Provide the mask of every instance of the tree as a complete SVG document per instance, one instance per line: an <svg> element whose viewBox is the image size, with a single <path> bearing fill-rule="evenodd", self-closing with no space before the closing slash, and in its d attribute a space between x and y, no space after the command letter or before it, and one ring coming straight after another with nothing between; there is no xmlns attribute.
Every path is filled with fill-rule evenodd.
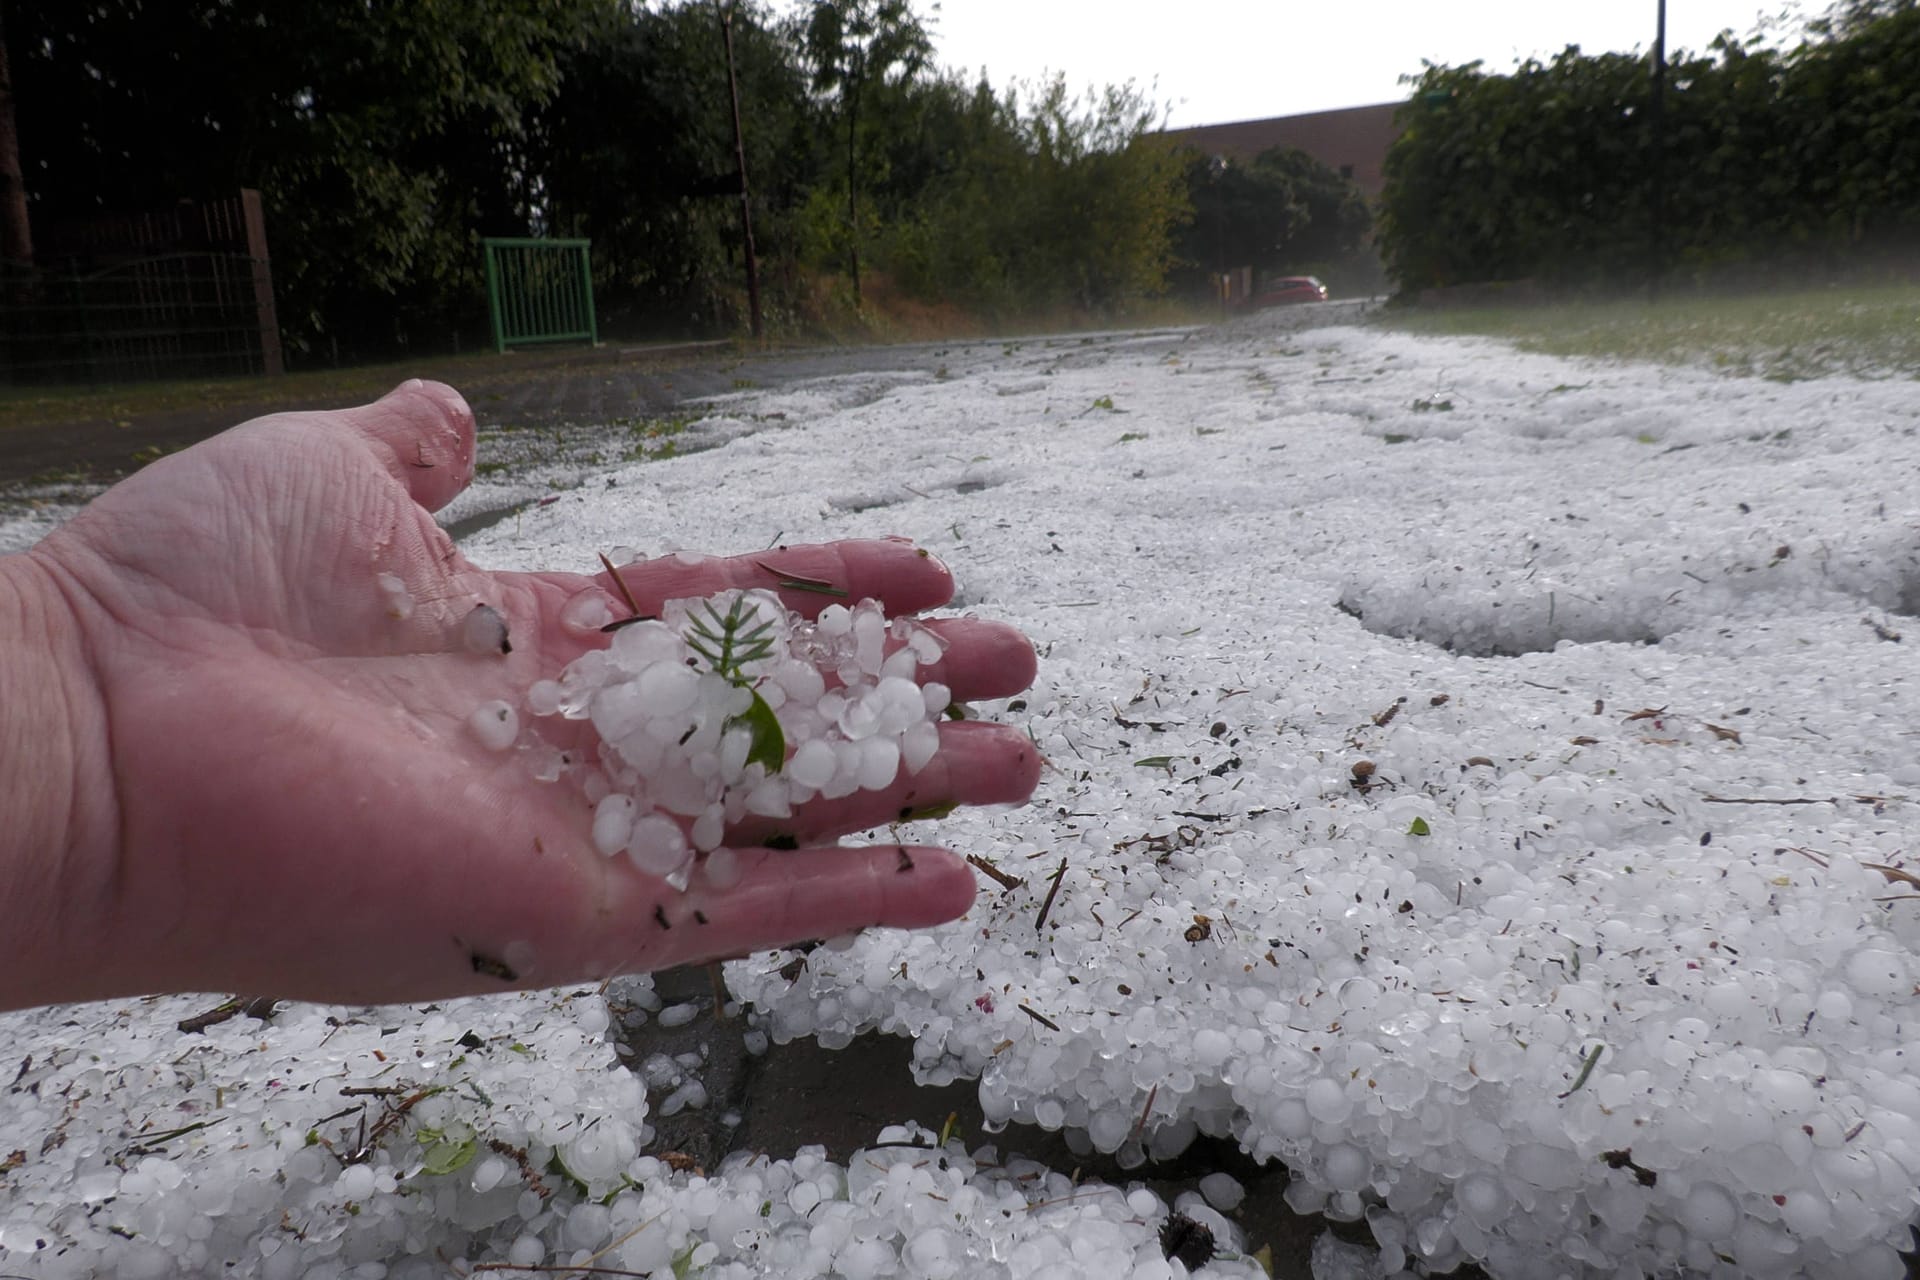
<svg viewBox="0 0 1920 1280"><path fill-rule="evenodd" d="M804 35L804 49L812 64L814 89L836 97L845 128L847 196L847 245L855 306L861 302L860 284L858 184L858 139L862 96L873 83L911 79L927 66L932 56L931 40L907 0L813 0Z"/></svg>
<svg viewBox="0 0 1920 1280"><path fill-rule="evenodd" d="M536 114L533 130L547 224L557 233L593 239L597 298L619 326L669 325L675 329L724 330L742 318L729 259L735 245L739 187L724 42L713 4L701 2L613 13L560 62L560 89ZM737 64L746 166L754 175L756 236L770 265L761 282L776 319L783 305L773 267L784 247L786 209L804 201L804 188L817 169L807 84L796 46L754 4L728 3Z"/></svg>
<svg viewBox="0 0 1920 1280"><path fill-rule="evenodd" d="M1373 222L1364 199L1352 182L1302 150L1272 147L1245 164L1216 164L1214 157L1186 150L1184 174L1195 215L1180 243L1183 259L1213 270L1250 265L1261 276L1344 259L1360 250Z"/></svg>
<svg viewBox="0 0 1920 1280"><path fill-rule="evenodd" d="M10 261L31 266L33 259L26 190L21 166L3 11L0 11L0 261Z"/></svg>
<svg viewBox="0 0 1920 1280"><path fill-rule="evenodd" d="M283 326L290 347L310 351L325 338L365 351L387 348L424 327L440 331L478 297L478 237L525 228L536 194L527 190L524 133L529 111L556 91L559 53L579 41L587 22L619 5L619 0L441 0L429 6L349 0L13 0L10 32L21 101L61 105L22 119L36 208L54 216L130 211L257 186L265 203Z"/></svg>

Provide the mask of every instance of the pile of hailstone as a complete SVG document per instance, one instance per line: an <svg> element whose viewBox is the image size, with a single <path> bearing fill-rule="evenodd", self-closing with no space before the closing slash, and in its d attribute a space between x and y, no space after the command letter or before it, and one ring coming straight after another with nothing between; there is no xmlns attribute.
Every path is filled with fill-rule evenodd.
<svg viewBox="0 0 1920 1280"><path fill-rule="evenodd" d="M827 606L812 622L790 612L771 591L737 591L667 602L658 620L638 620L615 631L609 648L584 653L555 679L537 682L527 691L527 708L536 716L590 721L600 738L599 765L584 770L581 782L594 809L593 842L609 858L624 853L640 869L685 890L698 855L704 854L703 874L716 889L729 887L738 875L735 858L720 846L725 828L752 815L778 822L815 797L832 799L889 786L902 768L916 775L939 748L938 719L952 699L947 685L916 681L918 671L940 659L946 644L935 632L909 618L888 619L877 600ZM500 722L512 741L511 708L492 703L475 715L484 738Z"/></svg>
<svg viewBox="0 0 1920 1280"><path fill-rule="evenodd" d="M653 1136L645 1084L617 1061L609 998L591 989L502 994L381 1010L290 1003L264 1023L242 1016L186 1034L175 1023L205 1009L205 996L105 1002L3 1015L9 1087L0 1091L0 1275L49 1280L237 1275L269 1280L432 1280L544 1270L733 1280L887 1276L1174 1280L1186 1271L1165 1259L1159 1234L1175 1211L1212 1229L1219 1247L1204 1274L1217 1280L1259 1280L1237 1231L1188 1192L1169 1205L1145 1187L1095 1186L907 1125L890 1127L841 1165L809 1146L784 1159L738 1152L704 1175L643 1153ZM614 1003L660 1009L648 978L614 986Z"/></svg>

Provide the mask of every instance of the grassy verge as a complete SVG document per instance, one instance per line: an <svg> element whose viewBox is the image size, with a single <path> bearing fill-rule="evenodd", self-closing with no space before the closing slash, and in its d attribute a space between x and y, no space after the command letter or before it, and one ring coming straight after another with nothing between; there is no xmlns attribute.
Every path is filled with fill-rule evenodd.
<svg viewBox="0 0 1920 1280"><path fill-rule="evenodd" d="M104 385L0 388L0 433L11 428L93 422L120 423L174 413L197 412L233 420L282 409L334 407L368 402L408 377L436 378L453 384L477 401L490 388L550 375L556 365L621 359L627 344L612 339L595 352L580 347L522 351L503 357L489 351L338 369L298 371L275 378L247 377ZM761 351L802 348L824 341L839 345L922 341L960 341L1048 332L1205 323L1219 319L1214 310L1167 298L1142 305L1125 316L1096 315L1074 310L990 318L968 313L955 306L921 304L893 290L882 277L861 309L824 303L799 332L769 341ZM725 349L686 350L666 343L659 360L667 363L724 357ZM733 348L736 356L755 350L742 341Z"/></svg>
<svg viewBox="0 0 1920 1280"><path fill-rule="evenodd" d="M501 358L490 354L338 369L293 372L276 378L246 377L118 384L90 388L53 386L0 389L0 428L84 421L123 421L147 415L206 409L270 410L275 407L306 407L364 402L380 395L408 376L458 377L501 362Z"/></svg>
<svg viewBox="0 0 1920 1280"><path fill-rule="evenodd" d="M1380 322L1406 331L1436 335L1497 337L1526 349L1553 354L1711 366L1732 373L1789 381L1840 373L1872 377L1920 377L1920 285L1890 285L1870 288L1828 288L1733 296L1676 296L1653 303L1642 300L1396 309L1381 314Z"/></svg>

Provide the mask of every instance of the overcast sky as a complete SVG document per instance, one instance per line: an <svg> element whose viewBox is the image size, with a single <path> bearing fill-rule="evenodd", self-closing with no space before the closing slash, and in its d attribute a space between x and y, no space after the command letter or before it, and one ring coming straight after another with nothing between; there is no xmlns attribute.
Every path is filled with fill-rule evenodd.
<svg viewBox="0 0 1920 1280"><path fill-rule="evenodd" d="M1405 96L1397 77L1419 72L1423 59L1456 66L1480 58L1491 71L1507 71L1520 57L1552 55L1571 42L1589 53L1652 47L1658 0L1208 0L944 0L932 23L940 62L972 73L984 67L994 85L1061 71L1073 88L1133 80L1144 87L1157 81L1156 99L1171 106L1173 125L1197 125L1394 101ZM1778 15L1790 0L1668 0L1668 47L1701 50L1724 28L1746 36L1765 17ZM1805 8L1816 14L1825 7L1815 0Z"/></svg>

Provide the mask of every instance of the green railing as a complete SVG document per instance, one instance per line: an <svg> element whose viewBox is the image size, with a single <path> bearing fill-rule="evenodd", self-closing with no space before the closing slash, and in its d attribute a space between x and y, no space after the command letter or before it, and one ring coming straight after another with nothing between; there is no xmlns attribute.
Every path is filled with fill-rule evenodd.
<svg viewBox="0 0 1920 1280"><path fill-rule="evenodd" d="M588 240L489 238L484 240L486 276L495 349L502 353L514 345L576 341L598 344L597 325L593 301Z"/></svg>

